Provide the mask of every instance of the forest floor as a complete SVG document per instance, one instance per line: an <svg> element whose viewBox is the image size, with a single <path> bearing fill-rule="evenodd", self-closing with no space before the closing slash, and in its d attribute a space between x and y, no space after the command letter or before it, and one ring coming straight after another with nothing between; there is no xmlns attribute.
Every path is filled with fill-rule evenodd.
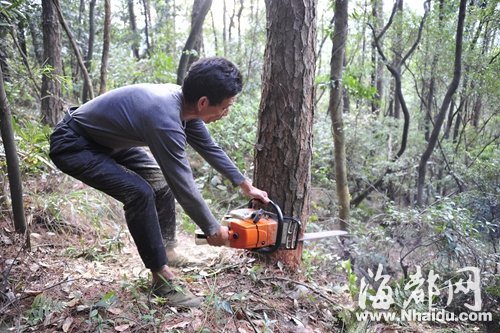
<svg viewBox="0 0 500 333"><path fill-rule="evenodd" d="M161 300L151 297L148 292L149 274L145 269L128 234L122 232L120 248L93 248L93 241L89 238L87 245L82 245L82 234L66 232L61 234L48 230L42 225L32 225L30 252L19 246L26 241L12 231L13 227L4 221L0 221L1 264L4 280L3 290L8 299L0 303L4 321L0 323L0 331L73 332L255 332L329 332L338 322L332 309L340 309L339 305L350 301L316 284L309 284L303 280L303 272L291 273L279 268L266 267L244 252L228 248L195 245L193 238L183 232L179 234L179 252L193 260L187 268L174 268L175 272L184 279L195 294L205 297L205 302L200 309L178 309L161 304Z"/></svg>
<svg viewBox="0 0 500 333"><path fill-rule="evenodd" d="M402 324L390 323L358 322L353 314L356 306L348 290L345 272L340 269L340 257L314 250L313 243L305 255L305 262L300 270L290 271L280 265L269 265L242 250L195 245L193 237L183 232L179 234L179 252L193 260L187 268L173 270L186 281L193 293L205 297L205 302L200 308L188 309L169 307L149 294L149 272L145 270L123 222L113 224L109 229L111 237L103 237L104 231L95 232L95 226L79 225L75 221L49 226L40 219L32 218L30 230L30 247L26 249L26 239L14 232L11 221L0 220L0 269L2 273L0 300L0 332L237 332L386 332L481 332L480 328L464 324L450 325L431 325L409 322ZM336 251L330 240L330 252Z"/></svg>

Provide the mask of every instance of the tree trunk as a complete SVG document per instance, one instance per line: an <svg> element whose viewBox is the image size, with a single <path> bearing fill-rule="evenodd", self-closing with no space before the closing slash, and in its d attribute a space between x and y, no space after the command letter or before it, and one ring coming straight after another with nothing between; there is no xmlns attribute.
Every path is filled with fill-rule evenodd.
<svg viewBox="0 0 500 333"><path fill-rule="evenodd" d="M453 123L453 119L455 118L456 113L454 107L455 109L455 103L453 99L452 99L449 110L446 123L445 130L443 137L444 139L448 139L450 134Z"/></svg>
<svg viewBox="0 0 500 333"><path fill-rule="evenodd" d="M145 22L144 30L146 47L146 51L145 51L148 57L152 56L151 55L152 44L151 39L151 34L150 27L152 26L151 21L150 4L149 0L142 0L144 12L144 24Z"/></svg>
<svg viewBox="0 0 500 333"><path fill-rule="evenodd" d="M281 207L284 214L300 219L304 230L308 219L310 190L312 143L312 129L314 109L314 91L316 28L316 0L303 1L295 0L284 2L266 0L267 15L267 39L262 80L262 95L259 110L254 176L256 186L267 191L271 199ZM291 267L300 265L303 245L299 244L297 251L279 251L271 257Z"/></svg>
<svg viewBox="0 0 500 333"><path fill-rule="evenodd" d="M14 36L18 35L17 36L18 43L20 52L22 53L22 60L25 67L29 67L29 64L26 57L27 54L26 36L25 30L26 26L26 22L22 21L19 21L17 25L17 30L15 34L12 35Z"/></svg>
<svg viewBox="0 0 500 333"><path fill-rule="evenodd" d="M436 78L435 71L437 67L439 58L439 51L435 49L432 51L432 56L431 67L429 71L429 83L426 101L425 102L425 106L424 125L425 131L424 136L427 143L429 140L431 124L431 120L433 117L433 112L432 112L435 99L435 82ZM443 9L444 7L444 0L439 0L438 26L438 32L442 29L444 17ZM435 48L435 45L431 45L432 48ZM440 41L440 38L438 38L438 45Z"/></svg>
<svg viewBox="0 0 500 333"><path fill-rule="evenodd" d="M459 10L456 36L454 70L453 78L448 88L437 116L434 125L428 144L420 160L418 169L417 192L417 205L422 206L424 202L424 189L427 163L430 158L438 140L438 137L452 98L459 84L461 75L462 48L464 24L466 9L466 0L461 0Z"/></svg>
<svg viewBox="0 0 500 333"><path fill-rule="evenodd" d="M371 58L373 67L372 76L372 83L376 88L376 92L374 100L372 102L372 112L377 115L380 113L380 109L382 105L383 91L383 70L384 64L377 52L376 46L374 41L372 41L372 54ZM372 16L374 22L373 27L377 33L380 28L382 24L383 10L383 0L372 0ZM382 45L382 41L378 42Z"/></svg>
<svg viewBox="0 0 500 333"><path fill-rule="evenodd" d="M134 0L128 0L127 4L128 4L129 19L129 23L130 29L132 36L132 49L133 55L138 61L140 58L139 49L140 41L140 37L137 28L135 13L134 6Z"/></svg>
<svg viewBox="0 0 500 333"><path fill-rule="evenodd" d="M20 233L24 233L26 229L26 225L24 212L22 184L18 157L16 152L16 148L13 129L12 128L10 107L9 107L4 86L3 73L0 67L0 130L6 157L8 177L9 182L14 223L16 232Z"/></svg>
<svg viewBox="0 0 500 333"><path fill-rule="evenodd" d="M94 99L93 85L83 60L80 50L67 25L62 13L58 0L52 0L56 8L59 18L60 22L64 29L67 35L69 41L72 46L74 52L81 69L85 83L89 88L88 90L90 99ZM49 1L51 0L46 0Z"/></svg>
<svg viewBox="0 0 500 333"><path fill-rule="evenodd" d="M347 35L348 21L348 0L335 0L335 19L332 43L331 72L330 78L331 86L329 105L329 110L331 115L334 144L335 168L336 190L339 209L340 230L347 230L347 224L349 217L349 205L350 197L347 179L344 127L343 120L342 95L342 81L343 65Z"/></svg>
<svg viewBox="0 0 500 333"><path fill-rule="evenodd" d="M455 124L453 130L453 137L452 141L453 143L457 143L459 139L460 126L462 125L462 115L464 106L463 104L463 100L461 97L461 103L456 113L456 117ZM457 153L458 145L457 146L455 150L455 153Z"/></svg>
<svg viewBox="0 0 500 333"><path fill-rule="evenodd" d="M223 33L222 37L223 49L223 56L226 57L227 55L227 49L228 45L227 36L227 16L226 18L227 9L226 0L223 0Z"/></svg>
<svg viewBox="0 0 500 333"><path fill-rule="evenodd" d="M42 7L43 35L43 43L45 64L51 67L52 71L42 76L41 97L41 111L42 123L54 126L59 122L62 117L64 106L61 97L61 84L58 77L62 75L61 42L60 26L58 20L58 15L57 4L52 0L42 0Z"/></svg>
<svg viewBox="0 0 500 333"><path fill-rule="evenodd" d="M401 74L402 63L403 41L403 0L397 0L397 12L396 16L397 18L396 27L396 31L394 44L395 54L393 67L395 68L397 72ZM393 114L394 118L399 119L401 112L401 102L399 94L397 90L394 90L394 95ZM397 89L398 85L396 82L395 89Z"/></svg>
<svg viewBox="0 0 500 333"><path fill-rule="evenodd" d="M40 19L39 13L36 13L28 22L31 39L33 47L33 51L38 65L42 65L44 61L44 55L43 42L40 41L41 37L40 34L40 30L37 23Z"/></svg>
<svg viewBox="0 0 500 333"><path fill-rule="evenodd" d="M11 36L14 44L19 52L20 55L24 65L25 66L28 73L27 73L30 80L33 84L33 87L37 95L38 100L39 99L41 94L41 89L38 82L33 73L29 64L29 62L26 53L25 54L26 49L26 45L22 46L18 41L16 37L17 34L12 25L11 30Z"/></svg>
<svg viewBox="0 0 500 333"><path fill-rule="evenodd" d="M237 49L237 54L240 55L241 53L242 39L241 28L242 16L244 8L244 1L242 0L240 0L238 13L237 14L237 28L238 32Z"/></svg>
<svg viewBox="0 0 500 333"><path fill-rule="evenodd" d="M85 66L88 72L90 72L92 64L93 52L94 48L95 32L95 25L94 20L95 12L96 0L91 0L89 4L89 22L88 43L87 54L85 58ZM89 100L89 94L91 97L94 93L89 93L89 85L85 82L83 86L82 98L82 102L84 103Z"/></svg>
<svg viewBox="0 0 500 333"><path fill-rule="evenodd" d="M186 73L191 63L195 61L199 56L199 53L202 41L202 29L205 18L212 4L212 0L195 0L193 5L192 24L190 33L182 52L177 71L177 84L182 85Z"/></svg>
<svg viewBox="0 0 500 333"><path fill-rule="evenodd" d="M100 77L100 84L99 95L105 93L107 89L107 73L109 54L110 42L111 20L111 0L105 0L104 6L105 14L104 20L103 41L103 46L101 62Z"/></svg>
<svg viewBox="0 0 500 333"><path fill-rule="evenodd" d="M165 5L163 13L164 13L162 17L160 17L162 26L166 27L166 31L167 31L166 35L170 37L164 44L164 49L166 54L170 55L174 54L176 49L175 42L175 38L172 37L176 35L175 31L176 29L175 25L176 7L174 0L165 0Z"/></svg>
<svg viewBox="0 0 500 333"><path fill-rule="evenodd" d="M4 79L6 82L10 82L10 69L7 60L9 57L8 53L10 49L5 47L1 47L0 50L0 69L1 69L3 73ZM7 43L6 38L10 28L9 26L4 26L0 25L0 45L6 45Z"/></svg>

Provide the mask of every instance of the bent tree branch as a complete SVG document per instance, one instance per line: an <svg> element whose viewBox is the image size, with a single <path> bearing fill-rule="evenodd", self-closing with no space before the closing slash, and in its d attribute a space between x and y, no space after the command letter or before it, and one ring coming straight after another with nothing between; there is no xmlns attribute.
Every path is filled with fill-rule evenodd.
<svg viewBox="0 0 500 333"><path fill-rule="evenodd" d="M56 8L59 18L61 24L64 29L71 44L78 62L81 72L82 70L84 81L88 88L89 96L90 100L94 98L94 91L91 79L88 72L83 60L80 50L63 16L61 8L58 0L52 0Z"/></svg>
<svg viewBox="0 0 500 333"><path fill-rule="evenodd" d="M368 24L372 31L374 38L374 43L380 56L385 64L386 67L394 78L395 82L395 90L400 103L404 118L404 122L400 148L391 160L391 162L395 162L402 156L406 149L410 122L410 114L402 90L401 72L400 69L406 61L416 49L421 39L423 29L425 21L429 12L430 4L430 0L427 0L424 5L425 11L419 25L417 36L413 44L406 54L401 58L400 63L392 64L389 61L380 44L380 40L392 24L397 8L399 0L395 2L395 3L388 21L381 31L378 35L374 28L370 23ZM382 184L385 176L393 171L392 170L389 166L374 184L371 184L357 196L351 200L351 206L357 207L374 189L379 188Z"/></svg>
<svg viewBox="0 0 500 333"><path fill-rule="evenodd" d="M461 0L459 10L456 36L455 49L454 74L451 82L448 88L437 116L435 120L434 128L433 129L426 148L420 159L418 170L417 189L417 206L422 206L426 172L426 165L432 154L437 143L441 128L453 96L459 84L462 70L461 64L462 60L462 51L463 35L466 7L466 0Z"/></svg>

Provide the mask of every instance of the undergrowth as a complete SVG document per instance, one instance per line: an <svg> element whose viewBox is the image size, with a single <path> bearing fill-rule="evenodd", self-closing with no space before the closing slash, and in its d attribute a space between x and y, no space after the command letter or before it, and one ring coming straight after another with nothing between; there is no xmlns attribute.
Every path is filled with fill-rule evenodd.
<svg viewBox="0 0 500 333"><path fill-rule="evenodd" d="M13 234L10 222L8 197L2 196L0 243L3 253L0 259L2 275L0 306L0 330L49 332L56 330L67 332L74 330L100 332L114 330L120 332L231 332L235 331L276 332L312 327L321 332L353 332L378 331L382 323L355 320L360 311L360 297L367 291L367 303L370 307L380 282L376 278L377 271L390 278L389 286L395 293L391 310L399 310L415 289L404 290L419 271L426 278L432 273L440 276L438 287L443 292L450 283L467 280L467 272L459 272L463 267L476 267L480 270L483 310L498 314L500 297L498 197L487 178L477 178L478 187L454 197L443 197L424 209L404 208L385 199L380 207L373 203L362 205L353 212L349 226L350 236L341 243L334 239L305 244L301 270L292 272L281 264L270 266L241 251L224 250L216 260L178 272L195 292L206 297L205 305L200 309L185 310L172 308L149 293L149 273L142 267L127 230L120 203L61 174L48 160L47 129L20 121L16 129L24 140L19 152L23 160L26 205L33 246L28 251L21 249L26 240ZM230 209L246 204L248 200L203 162L192 159L196 180L216 216L222 216ZM333 190L323 185L331 181L331 168L316 171L308 232L335 228L335 196ZM251 152L253 140L250 123L237 122L217 140L227 150ZM450 302L440 295L424 297L422 303L431 302L438 308L453 312L465 311L464 304L472 303L471 294L464 293ZM435 323L412 325L398 321L398 330L433 331L444 328ZM196 227L179 208L178 219L182 233L191 237ZM234 155L237 164L247 173L253 172L248 154ZM477 331L483 326L460 322L455 328ZM318 161L326 161L327 142L316 151ZM482 161L484 169L493 175L490 161ZM7 188L6 177L0 177L2 188ZM234 136L243 138L241 142L230 142ZM235 107L236 114L249 111ZM0 166L6 167L0 155ZM418 309L422 304L411 305Z"/></svg>

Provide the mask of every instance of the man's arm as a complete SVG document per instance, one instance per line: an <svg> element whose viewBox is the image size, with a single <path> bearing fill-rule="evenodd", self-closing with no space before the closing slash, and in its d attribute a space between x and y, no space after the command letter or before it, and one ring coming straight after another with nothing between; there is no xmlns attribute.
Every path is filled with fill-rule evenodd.
<svg viewBox="0 0 500 333"><path fill-rule="evenodd" d="M187 142L216 170L231 181L235 186L240 184L246 179L233 162L227 155L213 140L208 131L205 124L200 120L193 120L187 122L185 131Z"/></svg>
<svg viewBox="0 0 500 333"><path fill-rule="evenodd" d="M161 168L164 176L177 201L194 222L199 226L206 235L214 235L220 231L220 224L213 215L203 198L194 180L190 166L185 153L185 139L184 134L181 130L173 128L162 128L157 124L158 128L148 131L147 142L151 151Z"/></svg>
<svg viewBox="0 0 500 333"><path fill-rule="evenodd" d="M261 201L268 204L269 200L267 193L253 186L251 181L242 175L232 160L227 155L212 139L204 123L199 120L187 122L186 131L187 141L210 165L227 178L235 185L239 185L243 193L247 196Z"/></svg>

